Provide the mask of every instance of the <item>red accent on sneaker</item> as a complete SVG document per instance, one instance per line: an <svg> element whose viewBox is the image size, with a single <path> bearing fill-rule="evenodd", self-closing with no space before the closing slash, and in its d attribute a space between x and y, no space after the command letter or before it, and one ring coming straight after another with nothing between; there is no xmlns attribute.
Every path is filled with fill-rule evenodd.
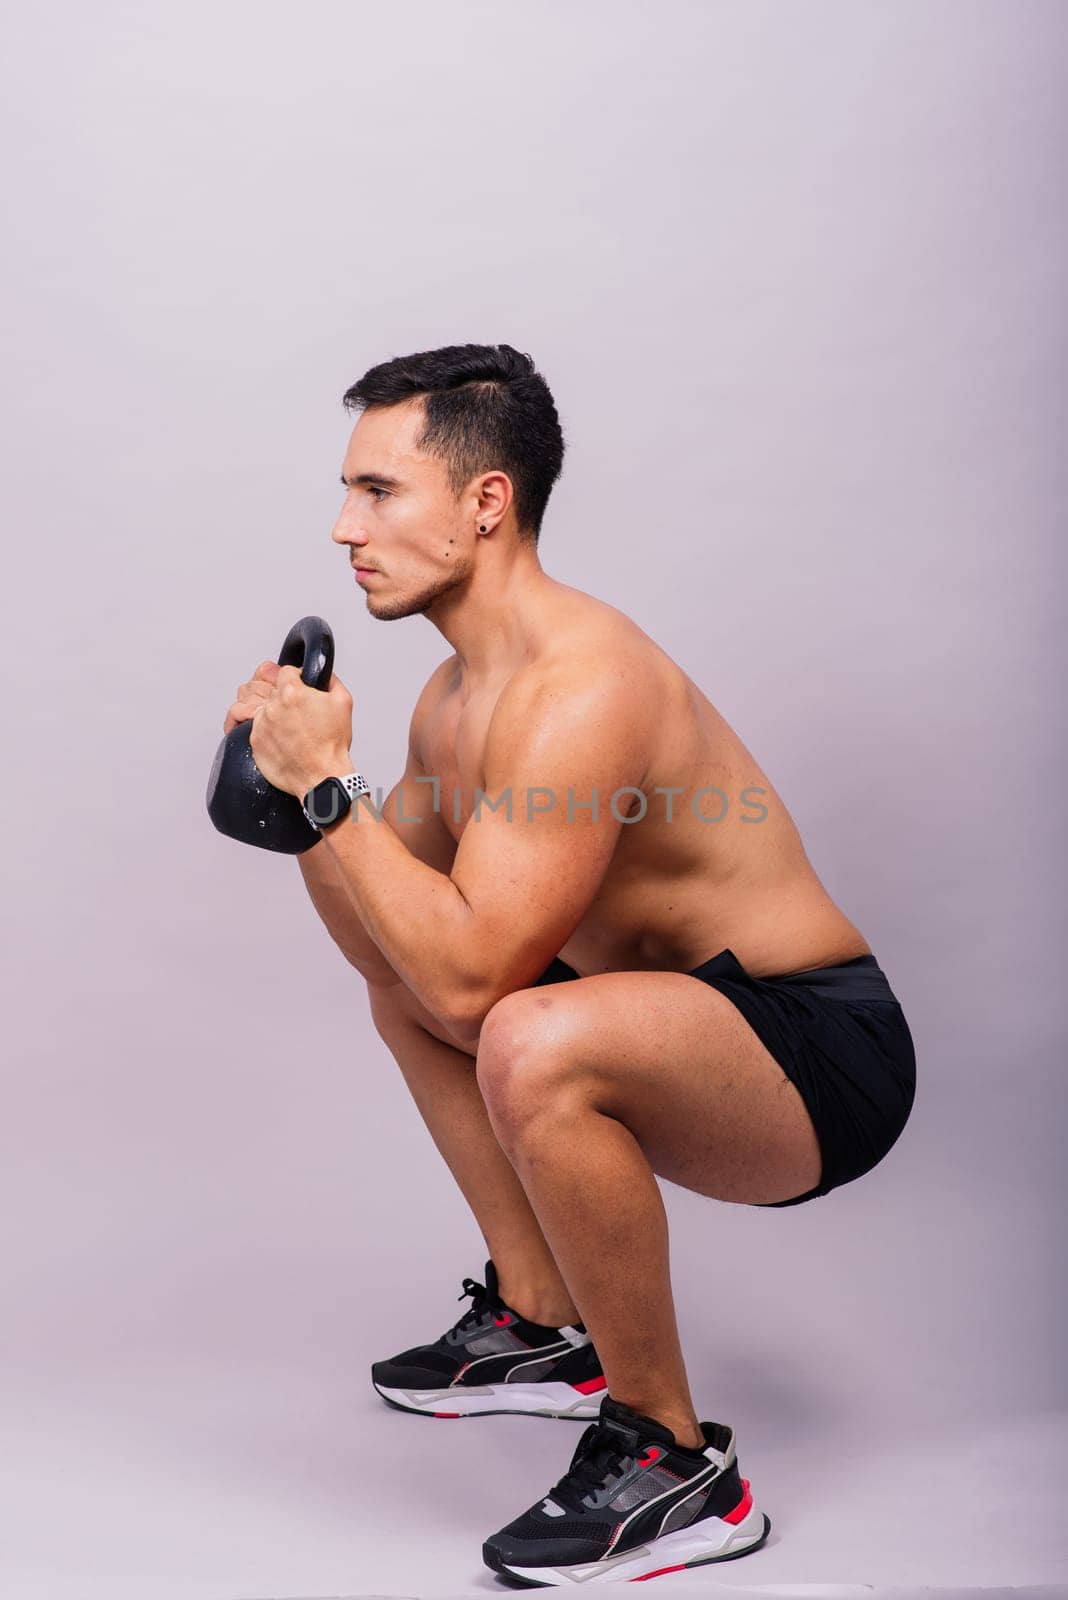
<svg viewBox="0 0 1068 1600"><path fill-rule="evenodd" d="M571 1385L579 1392L585 1394L593 1393L607 1388L607 1380L603 1375L599 1377L583 1381L577 1384Z"/></svg>
<svg viewBox="0 0 1068 1600"><path fill-rule="evenodd" d="M729 1523L736 1524L741 1522L749 1512L753 1503L750 1491L750 1480L741 1479L745 1494L734 1509L723 1516L722 1520Z"/></svg>
<svg viewBox="0 0 1068 1600"><path fill-rule="evenodd" d="M438 1412L433 1413L434 1417L445 1418L460 1418L461 1414L457 1413L443 1412Z"/></svg>
<svg viewBox="0 0 1068 1600"><path fill-rule="evenodd" d="M661 1456L662 1452L657 1446L650 1446L648 1452L645 1456L638 1458L638 1466L647 1466L656 1461Z"/></svg>
<svg viewBox="0 0 1068 1600"><path fill-rule="evenodd" d="M686 1564L683 1563L675 1565L669 1566L651 1571L647 1573L635 1576L628 1581L641 1581L674 1571L686 1570Z"/></svg>
<svg viewBox="0 0 1068 1600"><path fill-rule="evenodd" d="M512 1320L511 1315L506 1312L501 1316L495 1316L495 1324L498 1326L506 1326L510 1324Z"/></svg>

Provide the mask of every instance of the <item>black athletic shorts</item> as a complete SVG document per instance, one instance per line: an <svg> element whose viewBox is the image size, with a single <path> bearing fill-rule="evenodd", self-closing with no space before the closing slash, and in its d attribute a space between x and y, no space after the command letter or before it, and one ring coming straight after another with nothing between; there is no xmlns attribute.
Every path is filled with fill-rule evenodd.
<svg viewBox="0 0 1068 1600"><path fill-rule="evenodd" d="M911 1111L915 1095L916 1065L913 1041L904 1013L874 955L864 955L837 966L766 978L749 976L730 949L725 949L689 974L722 992L737 1008L801 1094L815 1128L823 1158L821 1180L815 1188L791 1199L757 1204L792 1206L822 1195L867 1173L882 1160L901 1134ZM556 957L534 986L577 978L575 970Z"/></svg>

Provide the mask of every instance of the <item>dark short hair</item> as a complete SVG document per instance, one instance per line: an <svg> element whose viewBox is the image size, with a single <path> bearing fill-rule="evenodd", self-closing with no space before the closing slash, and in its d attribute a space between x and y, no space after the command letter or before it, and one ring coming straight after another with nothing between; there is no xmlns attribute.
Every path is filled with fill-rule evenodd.
<svg viewBox="0 0 1068 1600"><path fill-rule="evenodd" d="M416 443L419 449L444 461L451 490L458 497L476 475L494 470L505 471L513 483L515 513L520 535L536 544L550 492L562 469L565 442L552 394L531 358L508 345L465 344L401 356L371 368L343 394L343 405L350 411L394 406L423 396L425 423Z"/></svg>

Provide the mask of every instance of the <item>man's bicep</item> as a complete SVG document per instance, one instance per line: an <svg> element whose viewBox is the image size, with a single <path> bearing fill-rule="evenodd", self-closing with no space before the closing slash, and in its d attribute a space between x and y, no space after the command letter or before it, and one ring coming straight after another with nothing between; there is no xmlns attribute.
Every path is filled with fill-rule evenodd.
<svg viewBox="0 0 1068 1600"><path fill-rule="evenodd" d="M486 798L466 825L450 877L472 909L489 1000L533 982L582 921L600 889L646 768L645 734L628 695L620 684L611 682L557 692L548 684L528 699L518 701L486 741Z"/></svg>
<svg viewBox="0 0 1068 1600"><path fill-rule="evenodd" d="M566 817L539 816L529 823L519 818L526 799L517 794L511 817L504 808L474 817L466 824L450 877L470 907L476 930L484 985L492 1000L532 983L564 945L588 911L599 890L618 840L619 823L568 822Z"/></svg>

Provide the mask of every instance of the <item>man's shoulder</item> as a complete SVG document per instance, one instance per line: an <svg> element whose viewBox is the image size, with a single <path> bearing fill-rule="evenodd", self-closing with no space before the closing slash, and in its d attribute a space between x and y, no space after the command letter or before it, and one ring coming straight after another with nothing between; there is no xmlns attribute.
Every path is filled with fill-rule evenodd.
<svg viewBox="0 0 1068 1600"><path fill-rule="evenodd" d="M579 624L565 629L533 659L523 664L509 679L500 698L514 712L526 702L532 707L548 703L611 700L614 688L626 686L633 704L655 694L662 685L664 670L673 666L662 650L630 619L608 606L586 615Z"/></svg>
<svg viewBox="0 0 1068 1600"><path fill-rule="evenodd" d="M506 761L517 749L567 752L570 760L584 749L600 758L606 750L627 750L629 763L644 766L655 740L657 707L660 703L654 666L636 640L625 631L610 626L558 641L551 650L515 671L499 694L487 731L486 756L487 770L494 754Z"/></svg>

